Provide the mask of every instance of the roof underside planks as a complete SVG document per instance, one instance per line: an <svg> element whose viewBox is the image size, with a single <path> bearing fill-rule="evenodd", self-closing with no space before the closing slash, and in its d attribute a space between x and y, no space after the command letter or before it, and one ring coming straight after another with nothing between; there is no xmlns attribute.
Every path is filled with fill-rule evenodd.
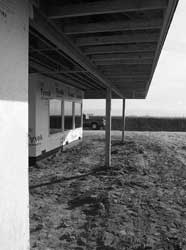
<svg viewBox="0 0 186 250"><path fill-rule="evenodd" d="M71 85L79 88L85 91L85 98L92 99L106 98L106 88L111 88L113 93L113 98L140 99L146 97L165 39L177 5L178 0L100 0L102 1L94 0L41 0L39 5L34 8L34 18L30 20L30 47L29 51L30 67L30 73L38 72Z"/></svg>

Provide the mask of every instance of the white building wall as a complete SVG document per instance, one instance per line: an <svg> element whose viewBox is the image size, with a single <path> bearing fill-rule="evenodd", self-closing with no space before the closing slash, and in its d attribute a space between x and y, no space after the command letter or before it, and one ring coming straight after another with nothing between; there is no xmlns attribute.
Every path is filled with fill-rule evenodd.
<svg viewBox="0 0 186 250"><path fill-rule="evenodd" d="M24 250L29 249L29 217L28 186L28 12L27 1L23 0L6 0L0 2L0 250Z"/></svg>
<svg viewBox="0 0 186 250"><path fill-rule="evenodd" d="M74 102L78 102L82 103L83 92L75 88L66 85L60 82L44 76L39 74L30 74L29 81L29 93L30 97L29 102L29 113L30 111L29 129L30 133L29 134L30 139L29 144L29 157L37 157L45 153L45 152L49 152L66 144L78 140L82 137L82 127L80 128L74 129L53 134L49 134L49 100L51 99L70 100ZM62 90L64 94L62 95L56 92L56 87L60 91Z"/></svg>

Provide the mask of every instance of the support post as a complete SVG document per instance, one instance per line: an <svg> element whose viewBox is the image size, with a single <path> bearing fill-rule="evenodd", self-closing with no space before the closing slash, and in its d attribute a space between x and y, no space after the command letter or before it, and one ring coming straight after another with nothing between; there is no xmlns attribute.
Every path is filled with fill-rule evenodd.
<svg viewBox="0 0 186 250"><path fill-rule="evenodd" d="M81 126L83 130L83 102L82 100L81 107Z"/></svg>
<svg viewBox="0 0 186 250"><path fill-rule="evenodd" d="M62 121L62 132L66 131L65 130L64 123L64 98L61 103L62 116L61 119L62 117L61 123Z"/></svg>
<svg viewBox="0 0 186 250"><path fill-rule="evenodd" d="M73 124L72 129L75 129L75 102L73 102L72 112L73 116Z"/></svg>
<svg viewBox="0 0 186 250"><path fill-rule="evenodd" d="M111 104L112 92L110 88L107 88L106 103L106 138L105 155L105 164L107 168L108 166L108 169L111 165Z"/></svg>
<svg viewBox="0 0 186 250"><path fill-rule="evenodd" d="M124 140L125 134L125 99L123 99L122 115L122 143L124 143L125 139Z"/></svg>
<svg viewBox="0 0 186 250"><path fill-rule="evenodd" d="M0 80L0 250L24 250L29 249L29 204L28 181L28 32L29 14L28 1L22 0L15 1L11 0L8 1L4 0L0 5Z"/></svg>

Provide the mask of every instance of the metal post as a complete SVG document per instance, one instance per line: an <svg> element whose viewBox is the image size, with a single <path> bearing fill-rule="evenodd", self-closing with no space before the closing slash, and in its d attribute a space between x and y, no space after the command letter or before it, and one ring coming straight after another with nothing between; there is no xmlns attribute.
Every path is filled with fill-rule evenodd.
<svg viewBox="0 0 186 250"><path fill-rule="evenodd" d="M111 104L112 92L110 88L107 88L106 105L106 138L105 155L105 163L106 167L110 167L111 165Z"/></svg>
<svg viewBox="0 0 186 250"><path fill-rule="evenodd" d="M125 99L123 99L123 103L122 116L122 143L124 143L125 129Z"/></svg>

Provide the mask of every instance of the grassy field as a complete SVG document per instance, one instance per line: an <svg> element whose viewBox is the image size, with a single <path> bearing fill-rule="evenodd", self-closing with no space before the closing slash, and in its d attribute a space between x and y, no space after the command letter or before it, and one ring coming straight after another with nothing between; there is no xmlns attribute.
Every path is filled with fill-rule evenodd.
<svg viewBox="0 0 186 250"><path fill-rule="evenodd" d="M104 167L104 131L86 131L83 143L62 153L57 154L41 161L35 166L30 168L30 212L31 234L31 250L145 250L186 250L186 133L150 132L126 132L126 140L124 145L120 144L121 133L116 131L112 132L112 166L108 171Z"/></svg>

